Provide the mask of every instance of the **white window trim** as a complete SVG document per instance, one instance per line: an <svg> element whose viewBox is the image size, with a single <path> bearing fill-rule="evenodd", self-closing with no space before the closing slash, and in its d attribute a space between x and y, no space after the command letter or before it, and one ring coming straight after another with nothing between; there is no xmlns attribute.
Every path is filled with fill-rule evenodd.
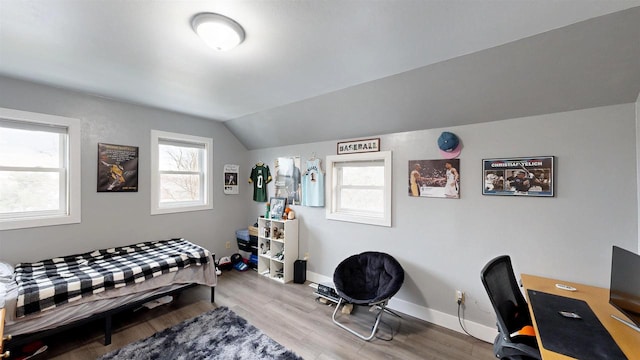
<svg viewBox="0 0 640 360"><path fill-rule="evenodd" d="M67 207L64 214L46 214L15 218L0 219L0 230L8 230L37 227L81 223L81 123L79 119L65 117L10 109L0 108L0 118L28 124L29 123L38 125L63 127L67 129L68 140L68 162L67 166L68 171L67 198Z"/></svg>
<svg viewBox="0 0 640 360"><path fill-rule="evenodd" d="M151 130L151 215L185 212L207 210L213 209L213 144L213 140L209 138L195 136L156 130ZM160 183L159 160L159 144L161 139L166 140L196 144L204 146L203 171L206 175L206 183L203 188L203 194L204 204L192 205L181 203L176 203L169 206L160 206Z"/></svg>
<svg viewBox="0 0 640 360"><path fill-rule="evenodd" d="M327 179L326 184L327 203L326 210L326 219L350 222L382 226L391 227L392 173L392 151L381 151L379 152L339 155L331 155L326 158ZM375 161L380 160L384 161L384 213L383 217L371 217L360 214L356 215L338 211L337 206L337 192L335 188L337 181L337 175L334 171L334 163L341 163L354 161Z"/></svg>

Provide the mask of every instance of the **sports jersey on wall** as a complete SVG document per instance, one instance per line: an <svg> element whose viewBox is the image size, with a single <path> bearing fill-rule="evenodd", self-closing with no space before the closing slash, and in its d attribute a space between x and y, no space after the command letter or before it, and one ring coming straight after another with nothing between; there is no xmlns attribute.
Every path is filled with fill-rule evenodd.
<svg viewBox="0 0 640 360"><path fill-rule="evenodd" d="M306 169L302 177L302 206L320 207L324 207L324 175L320 167L320 159L306 161Z"/></svg>
<svg viewBox="0 0 640 360"><path fill-rule="evenodd" d="M272 179L269 168L268 166L261 162L255 165L252 169L248 182L253 184L254 191L253 196L253 200L259 202L266 202L268 198L267 195L267 185Z"/></svg>

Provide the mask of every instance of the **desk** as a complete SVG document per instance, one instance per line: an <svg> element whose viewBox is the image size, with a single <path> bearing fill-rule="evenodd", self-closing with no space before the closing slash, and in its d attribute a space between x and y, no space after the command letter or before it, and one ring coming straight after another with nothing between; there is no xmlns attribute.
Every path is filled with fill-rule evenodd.
<svg viewBox="0 0 640 360"><path fill-rule="evenodd" d="M624 319L628 318L609 304L609 289L591 286L586 285L530 275L522 274L522 283L525 289L529 289L566 297L583 300L587 303L603 325L613 338L625 355L630 359L640 359L640 333L634 330L611 317L612 314ZM543 360L549 360L556 359L561 360L573 358L550 351L543 348L540 338L536 337ZM578 290L573 292L559 289L554 286L558 283L568 285L576 288ZM538 331L536 321L527 294L527 299L529 303L529 309L536 332Z"/></svg>

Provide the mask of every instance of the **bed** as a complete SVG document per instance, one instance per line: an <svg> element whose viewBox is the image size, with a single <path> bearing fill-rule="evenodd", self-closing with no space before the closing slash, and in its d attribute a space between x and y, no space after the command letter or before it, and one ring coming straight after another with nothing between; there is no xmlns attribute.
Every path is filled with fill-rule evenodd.
<svg viewBox="0 0 640 360"><path fill-rule="evenodd" d="M15 265L14 281L0 281L0 293L6 293L0 301L6 309L5 334L11 334L15 338L6 344L6 348L14 348L31 341L98 319L104 319L105 346L111 343L111 317L119 312L138 307L147 302L164 296L177 294L187 288L202 285L211 287L211 302L214 302L214 291L217 281L215 270L214 255L205 249L183 239L171 239L100 250L88 253L46 260L41 262Z"/></svg>

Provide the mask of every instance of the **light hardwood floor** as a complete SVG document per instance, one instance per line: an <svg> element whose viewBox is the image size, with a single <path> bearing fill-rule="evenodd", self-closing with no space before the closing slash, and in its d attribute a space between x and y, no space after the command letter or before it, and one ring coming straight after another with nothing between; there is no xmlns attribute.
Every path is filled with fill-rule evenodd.
<svg viewBox="0 0 640 360"><path fill-rule="evenodd" d="M287 347L306 359L412 359L471 360L494 359L491 345L453 331L404 315L401 320L387 314L384 315L379 337L389 337L391 327L395 333L393 341L377 339L367 342L361 340L334 325L330 319L334 308L317 302L311 287L292 283L283 285L257 275L254 271L242 273L235 271L223 272L216 290L216 301L212 305L208 300L208 288L201 287L188 290L174 303L149 310L144 309L115 318L112 345L102 346L101 323L91 324L46 340L49 347L46 358L63 359L92 359L137 340L145 338L158 331L219 306L227 306L278 342ZM341 319L359 326L374 315L362 307L356 309L352 315L343 315Z"/></svg>

